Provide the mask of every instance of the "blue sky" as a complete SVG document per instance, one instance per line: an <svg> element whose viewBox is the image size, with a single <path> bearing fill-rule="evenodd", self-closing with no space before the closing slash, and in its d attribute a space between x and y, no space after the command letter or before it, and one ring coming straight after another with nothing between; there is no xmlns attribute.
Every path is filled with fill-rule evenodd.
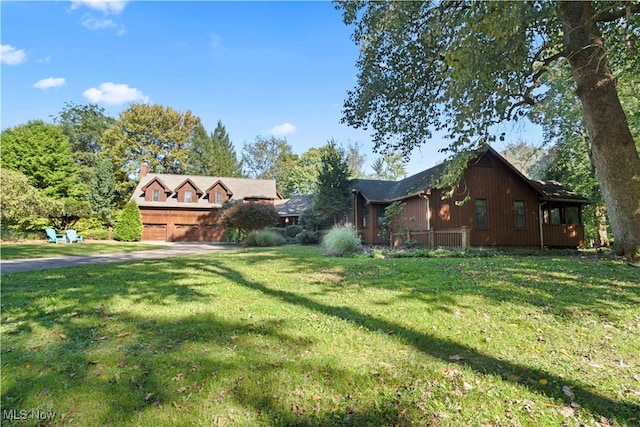
<svg viewBox="0 0 640 427"><path fill-rule="evenodd" d="M375 159L369 134L340 123L342 106L347 93L356 83L358 50L350 38L351 29L343 24L340 12L329 2L126 2L122 1L18 2L1 1L2 52L1 79L1 125L3 130L38 118L49 122L69 101L77 104L96 103L115 117L132 102L158 103L182 111L190 110L201 118L206 129L211 132L221 119L240 155L243 142L252 142L257 135L285 137L298 155L333 138L341 144L360 143L369 165ZM436 136L431 144L413 152L407 171L412 174L432 166L445 158L438 150L448 145ZM507 141L522 139L539 144L540 132L530 127L515 129L506 124Z"/></svg>

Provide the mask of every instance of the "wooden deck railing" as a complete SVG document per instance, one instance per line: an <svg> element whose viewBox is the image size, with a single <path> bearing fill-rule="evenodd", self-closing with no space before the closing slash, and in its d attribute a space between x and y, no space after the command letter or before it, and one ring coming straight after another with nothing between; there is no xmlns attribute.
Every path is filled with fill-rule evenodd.
<svg viewBox="0 0 640 427"><path fill-rule="evenodd" d="M433 248L442 247L455 249L466 250L469 246L469 230L466 226L458 229L448 229L436 230L432 229L427 231L415 231L411 232L411 239L416 241L417 245Z"/></svg>

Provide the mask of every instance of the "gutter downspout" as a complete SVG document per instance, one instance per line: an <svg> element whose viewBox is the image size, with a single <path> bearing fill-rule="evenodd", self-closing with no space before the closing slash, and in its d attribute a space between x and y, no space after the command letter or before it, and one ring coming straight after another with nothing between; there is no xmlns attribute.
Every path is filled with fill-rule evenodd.
<svg viewBox="0 0 640 427"><path fill-rule="evenodd" d="M542 206L546 204L548 202L544 201L539 204L539 222L540 238L540 242L541 250L544 250L544 242L543 227L543 223Z"/></svg>

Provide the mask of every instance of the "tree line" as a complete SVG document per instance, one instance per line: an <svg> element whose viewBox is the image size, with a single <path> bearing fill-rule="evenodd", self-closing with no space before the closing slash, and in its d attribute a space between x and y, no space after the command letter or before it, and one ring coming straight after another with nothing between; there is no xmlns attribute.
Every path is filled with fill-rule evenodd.
<svg viewBox="0 0 640 427"><path fill-rule="evenodd" d="M406 174L404 159L396 154L382 156L373 164L373 173L364 173L365 156L359 144L349 144L344 148L331 141L319 148L311 148L298 156L286 139L272 136L257 136L254 141L245 141L239 156L223 123L219 120L213 132L207 132L200 119L190 111L182 112L156 104L132 104L115 118L108 115L104 109L94 104L80 105L67 102L51 123L35 120L2 131L1 161L2 185L0 191L3 230L40 231L49 225L61 229L73 226L78 220L91 218L90 227L100 228L112 226L114 209L123 209L137 183L142 162L147 162L153 172L160 173L274 179L281 196L287 197L318 192L323 155L335 149L348 171L348 178L369 178L396 179Z"/></svg>

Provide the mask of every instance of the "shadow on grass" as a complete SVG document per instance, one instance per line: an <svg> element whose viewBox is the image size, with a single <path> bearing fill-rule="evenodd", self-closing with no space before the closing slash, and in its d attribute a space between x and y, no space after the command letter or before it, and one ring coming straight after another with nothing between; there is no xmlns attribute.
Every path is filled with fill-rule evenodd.
<svg viewBox="0 0 640 427"><path fill-rule="evenodd" d="M204 288L220 278L287 304L348 322L372 332L380 332L429 356L466 367L482 375L494 375L507 381L511 375L521 378L523 387L548 398L571 403L559 387L539 384L536 379L546 378L550 384L563 384L571 388L584 408L622 424L640 416L640 406L628 401L616 401L599 394L580 382L490 356L472 348L363 313L352 307L321 304L306 296L270 287L267 281L250 280L239 270L231 267L233 260L204 257L108 265L90 268L49 271L36 280L33 275L14 275L3 284L3 310L10 309L9 329L3 332L3 356L11 355L12 365L22 367L17 375L2 391L3 409L22 409L25 400L55 403L55 399L83 399L88 396L102 403L97 416L99 424L130 424L163 405L185 406L189 393L212 393L207 383L213 381L222 391L210 395L211 400L222 400L228 395L242 406L254 408L266 424L351 425L388 425L410 423L411 417L403 418L391 397L375 407L341 407L334 411L297 413L275 398L282 386L277 379L281 363L301 378L315 369L327 370L328 378L355 375L329 366L320 367L300 361L280 362L279 347L290 347L299 354L309 347L309 342L282 333L277 320L254 325L244 322L235 322L213 315L183 314L172 319L137 316L110 310L114 298L160 306L178 301L208 304L221 296ZM473 283L475 267L472 263L453 267L472 282L457 289L458 293L478 293L497 300L527 301L526 294L514 287L479 289L484 283ZM523 275L540 292L536 304L552 302L553 286L546 287L543 281L554 273L543 273L541 279L528 278L531 265L509 262L513 272L500 274ZM335 270L334 261L290 256L290 261L297 269L310 271ZM27 340L13 347L4 345L7 334L31 334L37 327L56 328L56 336ZM277 251L242 254L243 262L249 262L257 268L283 254ZM575 305L596 310L603 294L589 289ZM357 260L347 260L342 279L349 280L354 271L361 271L367 264ZM428 299L428 289L419 284L407 291L405 298ZM242 370L263 377L259 386L237 374ZM622 297L612 297L612 303L634 304L633 292ZM434 293L455 294L457 288L444 282ZM244 350L239 340L247 340L246 345L265 345L262 351ZM567 287L581 267L568 268ZM43 372L30 372L24 365L45 366ZM81 419L87 414L71 411L65 417ZM375 284L401 290L410 285ZM399 262L393 269L403 274L405 266ZM606 286L605 279L596 279L594 286ZM463 360L449 360L451 354L460 354ZM252 341L252 337L262 337L268 342ZM455 299L448 295L447 304L455 304ZM182 420L166 419L168 425Z"/></svg>

